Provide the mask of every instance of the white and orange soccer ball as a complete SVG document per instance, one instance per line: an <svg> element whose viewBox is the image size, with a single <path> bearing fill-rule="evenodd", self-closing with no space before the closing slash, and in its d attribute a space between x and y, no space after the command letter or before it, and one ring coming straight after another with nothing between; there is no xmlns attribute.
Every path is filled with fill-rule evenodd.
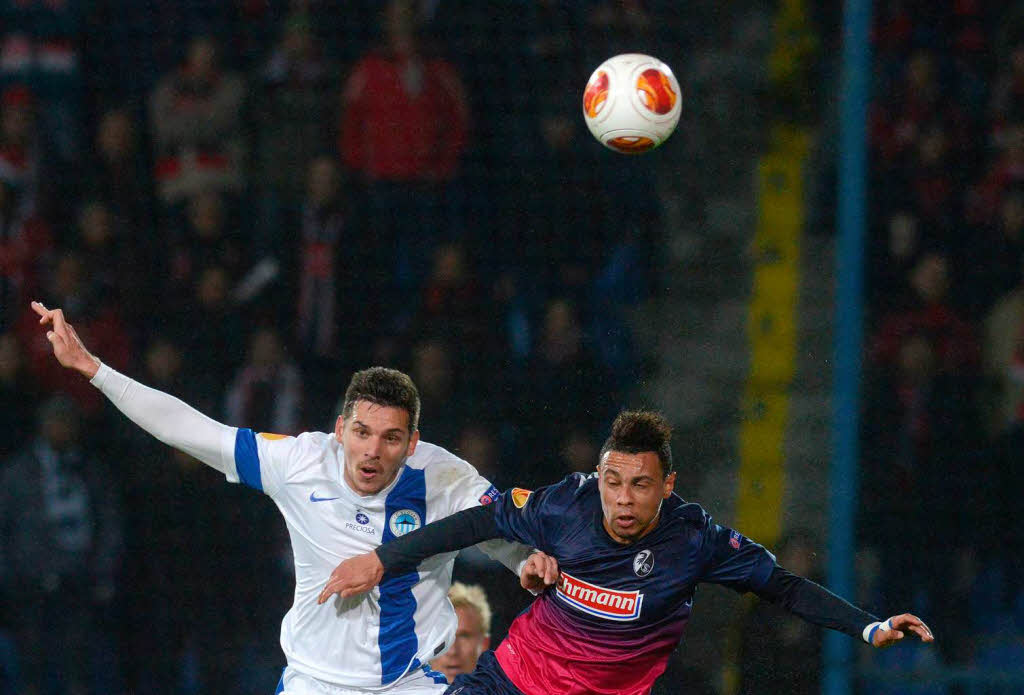
<svg viewBox="0 0 1024 695"><path fill-rule="evenodd" d="M670 136L679 121L681 110L681 96L678 82L668 66L656 58L642 54L621 54L608 59L598 67L590 77L583 96L583 108L584 118L590 131L603 145L618 152L633 154L645 152L658 146Z"/></svg>

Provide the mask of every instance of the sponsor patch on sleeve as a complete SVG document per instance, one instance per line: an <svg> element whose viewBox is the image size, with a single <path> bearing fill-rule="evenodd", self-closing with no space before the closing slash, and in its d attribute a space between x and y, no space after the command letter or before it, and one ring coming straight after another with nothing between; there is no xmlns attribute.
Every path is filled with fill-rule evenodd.
<svg viewBox="0 0 1024 695"><path fill-rule="evenodd" d="M289 438L290 435L278 434L265 432L261 432L257 435L264 439L274 441L272 440L277 440Z"/></svg>
<svg viewBox="0 0 1024 695"><path fill-rule="evenodd" d="M533 491L520 488L513 488L510 493L513 503L516 508L523 508L531 495Z"/></svg>
<svg viewBox="0 0 1024 695"><path fill-rule="evenodd" d="M492 484L479 499L480 504L483 506L490 504L497 500L500 494L499 490Z"/></svg>
<svg viewBox="0 0 1024 695"><path fill-rule="evenodd" d="M733 530L730 534L729 545L735 549L739 549L741 544L742 536L737 531Z"/></svg>

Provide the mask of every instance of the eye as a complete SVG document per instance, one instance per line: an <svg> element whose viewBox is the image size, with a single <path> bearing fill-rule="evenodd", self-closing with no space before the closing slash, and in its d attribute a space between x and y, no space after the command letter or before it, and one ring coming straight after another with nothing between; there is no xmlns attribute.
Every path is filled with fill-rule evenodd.
<svg viewBox="0 0 1024 695"><path fill-rule="evenodd" d="M400 440L398 436L394 435L390 435L387 437L387 441L391 444L396 444L400 442Z"/></svg>

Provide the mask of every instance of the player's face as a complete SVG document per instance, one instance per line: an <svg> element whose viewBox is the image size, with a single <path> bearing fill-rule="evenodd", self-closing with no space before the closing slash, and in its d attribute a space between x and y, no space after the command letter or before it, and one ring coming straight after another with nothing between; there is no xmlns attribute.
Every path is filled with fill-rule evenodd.
<svg viewBox="0 0 1024 695"><path fill-rule="evenodd" d="M370 495L378 493L393 481L405 459L413 453L419 438L419 432L409 432L410 417L405 409L392 406L384 406L364 401L356 401L350 418L339 417L336 424L335 434L345 451L344 478L351 489L361 495Z"/></svg>
<svg viewBox="0 0 1024 695"><path fill-rule="evenodd" d="M490 640L488 636L484 634L481 618L477 610L466 606L459 606L455 608L458 618L458 627L454 643L448 652L432 662L431 667L445 674L449 683L453 682L456 675L473 671L480 655L489 648Z"/></svg>
<svg viewBox="0 0 1024 695"><path fill-rule="evenodd" d="M633 454L610 451L605 453L598 468L604 528L615 541L625 544L636 542L656 527L662 501L672 493L676 474L663 475L659 458L655 452L644 452Z"/></svg>

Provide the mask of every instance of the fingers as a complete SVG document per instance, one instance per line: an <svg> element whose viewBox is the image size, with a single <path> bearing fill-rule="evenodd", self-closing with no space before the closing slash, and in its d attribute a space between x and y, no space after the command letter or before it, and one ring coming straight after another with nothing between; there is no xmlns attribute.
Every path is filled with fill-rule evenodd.
<svg viewBox="0 0 1024 695"><path fill-rule="evenodd" d="M910 614L900 614L902 615L892 617L891 622L894 628L908 630L919 637L924 642L930 642L934 641L934 636L929 628L921 619L914 615Z"/></svg>
<svg viewBox="0 0 1024 695"><path fill-rule="evenodd" d="M546 585L551 585L557 582L559 573L557 559L546 555L544 563L544 581Z"/></svg>
<svg viewBox="0 0 1024 695"><path fill-rule="evenodd" d="M41 325L47 323L50 319L51 312L41 303L37 301L32 301L30 305L33 310L41 317L39 322Z"/></svg>

